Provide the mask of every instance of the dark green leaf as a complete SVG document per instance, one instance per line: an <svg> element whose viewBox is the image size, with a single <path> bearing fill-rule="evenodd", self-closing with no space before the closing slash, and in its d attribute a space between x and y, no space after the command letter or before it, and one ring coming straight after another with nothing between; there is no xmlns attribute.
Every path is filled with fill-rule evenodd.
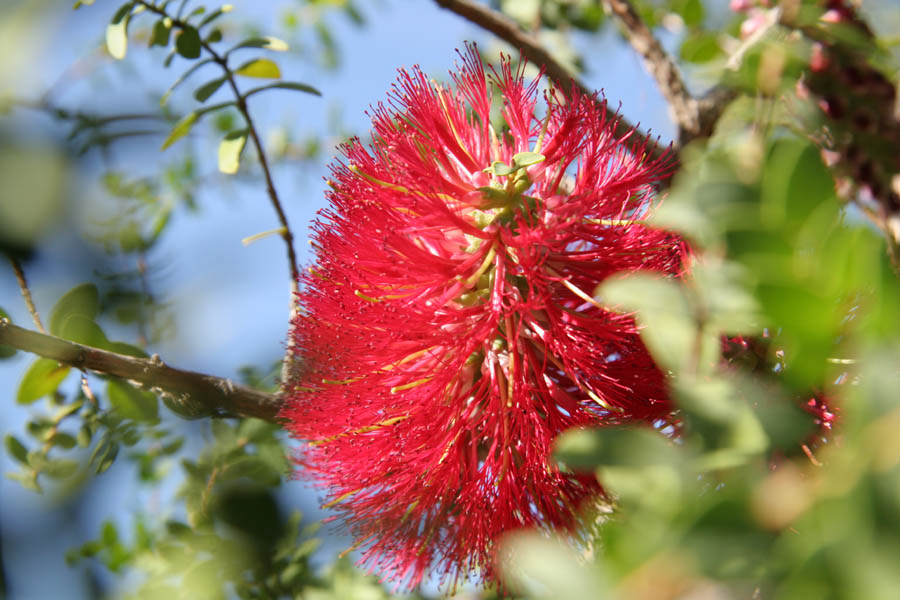
<svg viewBox="0 0 900 600"><path fill-rule="evenodd" d="M194 59L200 57L202 45L200 36L196 28L189 26L176 33L175 42L175 47L178 54L187 59Z"/></svg>
<svg viewBox="0 0 900 600"><path fill-rule="evenodd" d="M257 38L249 38L239 43L228 51L229 54L236 50L244 48L262 48L277 51L285 51L289 49L287 43L277 38L271 37L261 37Z"/></svg>
<svg viewBox="0 0 900 600"><path fill-rule="evenodd" d="M59 299L51 311L49 325L49 331L52 335L61 336L64 322L67 318L73 315L79 315L91 320L95 319L99 311L99 293L96 286L90 282L73 288Z"/></svg>
<svg viewBox="0 0 900 600"><path fill-rule="evenodd" d="M117 456L119 449L119 445L107 439L100 442L92 454L91 461L92 463L96 458L95 474L101 474L107 470L114 462Z"/></svg>
<svg viewBox="0 0 900 600"><path fill-rule="evenodd" d="M321 96L321 92L312 86L298 82L291 82L279 81L252 89L244 94L244 99L259 92L270 89L283 89L294 90L312 94L317 96Z"/></svg>
<svg viewBox="0 0 900 600"><path fill-rule="evenodd" d="M149 43L150 47L157 46L164 47L168 45L170 37L171 30L169 26L167 26L165 19L159 19L154 24Z"/></svg>
<svg viewBox="0 0 900 600"><path fill-rule="evenodd" d="M7 451L11 457L21 464L26 465L28 461L27 458L28 453L27 449L16 437L11 434L7 434L5 437L5 444Z"/></svg>
<svg viewBox="0 0 900 600"><path fill-rule="evenodd" d="M218 42L222 40L223 36L222 31L218 28L213 28L204 40L209 44Z"/></svg>
<svg viewBox="0 0 900 600"><path fill-rule="evenodd" d="M126 383L112 380L107 383L107 393L110 403L122 417L138 421L156 421L158 417L158 402L155 394L137 389Z"/></svg>
<svg viewBox="0 0 900 600"><path fill-rule="evenodd" d="M238 171L240 162L240 156L245 146L249 131L245 129L228 133L219 145L218 154L218 165L220 172L228 174L233 174Z"/></svg>
<svg viewBox="0 0 900 600"><path fill-rule="evenodd" d="M247 61L235 70L235 74L247 77L260 78L268 78L275 79L280 78L281 74L278 66L273 60L262 58L258 58Z"/></svg>
<svg viewBox="0 0 900 600"><path fill-rule="evenodd" d="M70 372L70 367L49 359L38 358L26 372L18 389L17 404L29 404L44 396L54 393L60 384Z"/></svg>
<svg viewBox="0 0 900 600"><path fill-rule="evenodd" d="M0 359L9 358L16 354L16 349L9 346L4 345L0 345ZM4 309L0 308L0 319L5 319L9 320L8 313Z"/></svg>
<svg viewBox="0 0 900 600"><path fill-rule="evenodd" d="M200 102L204 102L210 97L227 81L227 77L224 76L205 83L194 92L194 98Z"/></svg>

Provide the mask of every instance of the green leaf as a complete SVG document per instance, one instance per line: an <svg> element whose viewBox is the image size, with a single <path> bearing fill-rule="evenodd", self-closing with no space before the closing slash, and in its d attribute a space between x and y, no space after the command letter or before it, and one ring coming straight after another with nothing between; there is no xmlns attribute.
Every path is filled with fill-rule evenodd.
<svg viewBox="0 0 900 600"><path fill-rule="evenodd" d="M111 56L120 60L125 57L127 49L127 30L130 13L133 7L133 2L128 2L120 7L114 15L106 30L106 46Z"/></svg>
<svg viewBox="0 0 900 600"><path fill-rule="evenodd" d="M259 92L270 89L285 89L299 91L312 94L317 96L321 96L321 92L317 89L307 84L296 82L279 81L249 90L243 96L247 98Z"/></svg>
<svg viewBox="0 0 900 600"><path fill-rule="evenodd" d="M517 168L507 165L501 161L494 161L490 166L484 169L485 172L493 173L499 176L505 176L515 172Z"/></svg>
<svg viewBox="0 0 900 600"><path fill-rule="evenodd" d="M234 52L236 50L244 48L262 48L274 51L287 51L289 48L288 44L282 40L272 37L259 37L257 38L249 38L241 42L229 50L228 53Z"/></svg>
<svg viewBox="0 0 900 600"><path fill-rule="evenodd" d="M691 63L700 64L710 62L722 54L722 50L716 34L706 32L689 35L682 44L679 52L682 59Z"/></svg>
<svg viewBox="0 0 900 600"><path fill-rule="evenodd" d="M218 168L222 173L233 174L237 172L239 167L240 156L245 146L248 133L248 129L243 129L228 133L219 145L218 154Z"/></svg>
<svg viewBox="0 0 900 600"><path fill-rule="evenodd" d="M73 459L53 459L47 461L40 472L52 478L59 479L68 477L74 474L78 469L79 463Z"/></svg>
<svg viewBox="0 0 900 600"><path fill-rule="evenodd" d="M68 316L63 322L61 329L59 333L59 337L80 344L93 347L106 349L108 345L108 340L102 329L92 320L82 315L76 314Z"/></svg>
<svg viewBox="0 0 900 600"><path fill-rule="evenodd" d="M575 429L565 432L556 440L554 455L556 459L571 468L584 471L592 471L601 466L643 466L673 462L675 450L671 442L656 431L642 428L620 427L608 427L599 429Z"/></svg>
<svg viewBox="0 0 900 600"><path fill-rule="evenodd" d="M221 41L223 37L222 31L218 28L214 28L207 36L204 41L208 44L215 43Z"/></svg>
<svg viewBox="0 0 900 600"><path fill-rule="evenodd" d="M178 54L187 59L194 59L200 57L202 45L200 35L196 28L188 26L179 31L176 35L175 40L175 48Z"/></svg>
<svg viewBox="0 0 900 600"><path fill-rule="evenodd" d="M166 20L161 18L154 23L153 29L150 37L149 44L150 47L157 46L166 47L169 43L170 35L171 31L170 27L166 24Z"/></svg>
<svg viewBox="0 0 900 600"><path fill-rule="evenodd" d="M27 449L13 434L7 434L5 437L5 444L7 451L11 457L21 464L26 465L28 461L27 457L28 453Z"/></svg>
<svg viewBox="0 0 900 600"><path fill-rule="evenodd" d="M37 480L37 475L33 470L28 472L16 473L6 473L6 477L21 484L24 488L37 493L41 493L42 490Z"/></svg>
<svg viewBox="0 0 900 600"><path fill-rule="evenodd" d="M184 117L174 126L169 135L164 142L161 149L164 150L189 133L190 130L198 118L198 114L195 112L191 112Z"/></svg>
<svg viewBox="0 0 900 600"><path fill-rule="evenodd" d="M644 274L633 274L628 276L610 278L597 289L598 300L611 308L626 312L636 312L635 318L645 327L641 330L641 336L654 358L662 367L680 372L686 368L691 360L701 360L695 356L698 325L693 318L691 306L680 285L672 280Z"/></svg>
<svg viewBox="0 0 900 600"><path fill-rule="evenodd" d="M155 394L137 389L126 383L112 380L107 383L107 395L110 403L122 417L138 421L154 422L158 420L158 402Z"/></svg>
<svg viewBox="0 0 900 600"><path fill-rule="evenodd" d="M54 445L66 450L74 448L77 444L77 440L73 435L63 432L58 432L47 441Z"/></svg>
<svg viewBox="0 0 900 600"><path fill-rule="evenodd" d="M123 342L107 342L104 347L104 349L120 354L141 358L149 358L149 355L142 349L134 345Z"/></svg>
<svg viewBox="0 0 900 600"><path fill-rule="evenodd" d="M227 81L227 77L224 76L208 82L197 89L194 93L194 98L200 102L204 102L210 97Z"/></svg>
<svg viewBox="0 0 900 600"><path fill-rule="evenodd" d="M73 11L78 9L82 6L88 6L93 5L94 1L95 0L78 0L74 3L73 7Z"/></svg>
<svg viewBox="0 0 900 600"><path fill-rule="evenodd" d="M112 442L108 439L104 439L96 446L90 459L92 463L96 460L95 473L100 474L106 471L114 462L117 456L119 449L119 444Z"/></svg>
<svg viewBox="0 0 900 600"><path fill-rule="evenodd" d="M53 393L69 373L71 368L65 365L61 365L54 360L38 358L31 366L25 374L18 390L17 399L17 404L30 404L42 397Z"/></svg>
<svg viewBox="0 0 900 600"><path fill-rule="evenodd" d="M269 59L261 58L257 58L246 62L235 70L235 74L247 77L260 78L269 78L276 79L281 77L280 69L275 62Z"/></svg>
<svg viewBox="0 0 900 600"><path fill-rule="evenodd" d="M99 311L99 293L96 286L91 283L85 283L71 289L58 300L51 311L49 323L49 331L52 335L61 336L64 323L71 316L78 315L90 320L95 319Z"/></svg>
<svg viewBox="0 0 900 600"><path fill-rule="evenodd" d="M16 354L16 349L9 346L4 345L0 345L0 359L9 358ZM8 314L4 309L0 308L0 319L10 320Z"/></svg>

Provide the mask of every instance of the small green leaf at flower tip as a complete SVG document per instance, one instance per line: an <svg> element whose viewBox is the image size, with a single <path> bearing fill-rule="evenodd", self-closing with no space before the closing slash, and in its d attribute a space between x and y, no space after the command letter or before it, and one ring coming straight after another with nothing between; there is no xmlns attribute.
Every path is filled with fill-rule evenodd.
<svg viewBox="0 0 900 600"><path fill-rule="evenodd" d="M218 151L218 167L221 172L227 174L233 174L238 171L240 164L240 156L247 141L248 129L243 129L228 133L220 144Z"/></svg>
<svg viewBox="0 0 900 600"><path fill-rule="evenodd" d="M515 154L512 159L515 166L520 168L530 166L544 161L547 158L542 154L535 152L526 151Z"/></svg>
<svg viewBox="0 0 900 600"><path fill-rule="evenodd" d="M247 77L277 79L281 77L280 69L275 62L264 58L257 58L246 62L235 70L235 74Z"/></svg>
<svg viewBox="0 0 900 600"><path fill-rule="evenodd" d="M197 120L199 115L195 112L192 112L183 117L173 128L168 136L161 146L161 150L164 150L186 135Z"/></svg>
<svg viewBox="0 0 900 600"><path fill-rule="evenodd" d="M505 176L510 174L517 170L515 167L511 167L502 161L494 161L491 166L484 169L484 172L494 174L500 176Z"/></svg>

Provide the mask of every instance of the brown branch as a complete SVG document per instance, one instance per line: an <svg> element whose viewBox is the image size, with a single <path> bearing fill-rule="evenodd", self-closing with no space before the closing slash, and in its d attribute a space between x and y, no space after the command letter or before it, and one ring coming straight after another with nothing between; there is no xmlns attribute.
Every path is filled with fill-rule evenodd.
<svg viewBox="0 0 900 600"><path fill-rule="evenodd" d="M170 367L155 356L149 359L133 357L75 343L56 337L32 331L13 325L6 319L0 319L0 344L9 346L69 365L80 370L118 377L136 382L149 388L157 388L167 395L174 398L174 404L179 407L186 401L205 410L200 415L195 412L192 416L230 416L253 417L275 422L282 400L276 395L268 394L218 377Z"/></svg>
<svg viewBox="0 0 900 600"><path fill-rule="evenodd" d="M521 30L513 20L473 0L434 0L437 4L497 36L515 48L531 62L543 68L548 78L564 90L573 85L582 93L589 96L594 94L547 51L534 35ZM618 139L629 135L635 146L640 146L646 144L653 157L658 157L666 151L666 147L655 143L644 133L638 130L624 118L620 116L616 124L614 134Z"/></svg>
<svg viewBox="0 0 900 600"><path fill-rule="evenodd" d="M700 117L697 102L687 90L677 66L638 14L629 0L603 0L604 6L616 16L624 27L626 37L631 45L642 57L648 71L655 80L661 92L669 104L674 119L679 128L681 143L700 135Z"/></svg>
<svg viewBox="0 0 900 600"><path fill-rule="evenodd" d="M37 329L42 333L46 333L39 314L34 303L25 275L23 268L17 259L11 255L7 256L13 268L22 295L28 310Z"/></svg>

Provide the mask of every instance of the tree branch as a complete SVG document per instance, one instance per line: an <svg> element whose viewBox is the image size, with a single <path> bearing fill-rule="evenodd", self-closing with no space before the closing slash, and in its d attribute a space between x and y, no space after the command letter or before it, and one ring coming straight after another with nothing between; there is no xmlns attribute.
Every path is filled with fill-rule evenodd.
<svg viewBox="0 0 900 600"><path fill-rule="evenodd" d="M661 92L669 104L674 119L679 128L680 133L679 138L682 143L687 139L692 139L700 134L700 118L697 102L687 90L677 66L638 14L629 0L603 0L604 6L618 18L625 30L625 35L631 45L642 57L648 71L655 80Z"/></svg>
<svg viewBox="0 0 900 600"><path fill-rule="evenodd" d="M545 73L555 84L563 89L568 89L573 83L579 91L588 96L594 93L590 90L554 58L532 34L522 31L514 21L482 4L471 0L435 0L436 4L452 12L499 37L515 48L531 62L543 68ZM646 144L649 151L654 158L658 157L666 151L666 147L655 143L644 133L638 130L629 122L620 116L616 124L614 134L618 139L629 135L635 146Z"/></svg>
<svg viewBox="0 0 900 600"><path fill-rule="evenodd" d="M12 324L6 319L0 319L0 344L9 346L69 365L80 370L86 370L105 375L110 375L137 382L149 388L157 388L174 399L175 406L182 406L186 401L204 410L199 412L195 411L191 416L230 416L253 417L276 423L282 400L276 395L268 394L233 382L227 379L171 367L163 363L158 356L148 359L119 354L75 343L56 337L28 330ZM185 416L174 406L175 411Z"/></svg>

